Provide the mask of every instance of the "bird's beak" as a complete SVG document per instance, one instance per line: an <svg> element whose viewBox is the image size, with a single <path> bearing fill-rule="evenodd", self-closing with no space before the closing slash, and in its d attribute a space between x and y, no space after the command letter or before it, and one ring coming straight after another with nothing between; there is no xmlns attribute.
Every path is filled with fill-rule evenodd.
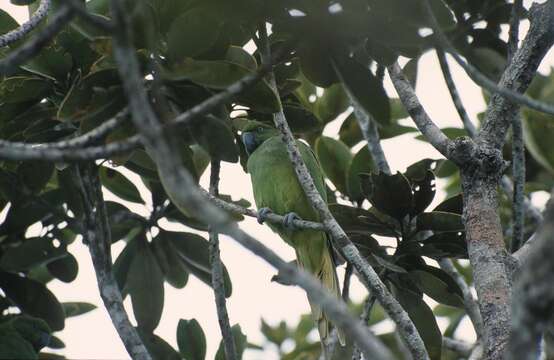
<svg viewBox="0 0 554 360"><path fill-rule="evenodd" d="M241 139L245 147L247 154L250 155L254 152L257 146L257 143L255 134L251 132L245 132L241 134Z"/></svg>

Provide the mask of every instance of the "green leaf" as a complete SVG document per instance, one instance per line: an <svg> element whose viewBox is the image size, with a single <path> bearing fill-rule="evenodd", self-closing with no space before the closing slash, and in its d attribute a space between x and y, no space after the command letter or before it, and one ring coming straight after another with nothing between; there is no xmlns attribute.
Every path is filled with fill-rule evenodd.
<svg viewBox="0 0 554 360"><path fill-rule="evenodd" d="M102 184L106 188L117 196L124 200L143 204L144 202L141 197L139 192L135 185L123 175L119 172L113 169L102 166L99 169L99 173Z"/></svg>
<svg viewBox="0 0 554 360"><path fill-rule="evenodd" d="M536 161L552 174L554 174L554 152L552 144L552 140L554 137L554 116L543 114L533 111L526 110L524 113L523 123L525 144L530 153Z"/></svg>
<svg viewBox="0 0 554 360"><path fill-rule="evenodd" d="M313 132L318 130L322 127L322 123L319 120L313 113L302 106L297 105L292 103L284 103L283 106L283 110L288 123L293 133L306 133Z"/></svg>
<svg viewBox="0 0 554 360"><path fill-rule="evenodd" d="M207 51L215 44L219 37L222 24L214 13L208 7L202 6L196 6L186 11L174 20L170 28L168 35L168 48L173 59L180 60L186 57L194 57Z"/></svg>
<svg viewBox="0 0 554 360"><path fill-rule="evenodd" d="M281 321L277 326L273 327L266 323L263 318L261 321L261 331L264 336L270 341L275 344L279 346L289 337L290 332L285 321Z"/></svg>
<svg viewBox="0 0 554 360"><path fill-rule="evenodd" d="M375 208L384 213L395 218L400 221L413 210L413 196L410 184L404 175L400 173L393 175L389 175L382 173L377 174L360 174L362 190L363 194Z"/></svg>
<svg viewBox="0 0 554 360"><path fill-rule="evenodd" d="M238 162L238 148L234 140L234 136L228 123L212 115L208 115L199 119L192 124L191 124L190 128L192 135L197 142L201 146L214 158L233 163Z"/></svg>
<svg viewBox="0 0 554 360"><path fill-rule="evenodd" d="M237 46L230 46L227 50L225 57L226 61L240 65L254 72L258 67L256 59L245 50L241 47Z"/></svg>
<svg viewBox="0 0 554 360"><path fill-rule="evenodd" d="M98 307L97 306L93 304L84 302L64 302L62 304L66 317L72 317L82 315L94 310Z"/></svg>
<svg viewBox="0 0 554 360"><path fill-rule="evenodd" d="M54 331L58 331L64 329L65 317L62 306L58 301L53 293L48 290L45 285L37 281L26 278L15 274L4 272L0 272L0 287L8 298L12 301L24 312L32 316L40 318L46 321L49 327Z"/></svg>
<svg viewBox="0 0 554 360"><path fill-rule="evenodd" d="M119 288L122 293L123 297L125 297L127 292L126 286L130 267L133 261L137 255L139 238L135 238L130 240L123 250L119 255L116 260L113 267L113 272L117 283Z"/></svg>
<svg viewBox="0 0 554 360"><path fill-rule="evenodd" d="M361 186L359 174L364 173L369 173L376 169L371 155L367 146L363 146L354 157L350 165L347 175L347 184L348 194L351 200L358 201L363 200L363 196Z"/></svg>
<svg viewBox="0 0 554 360"><path fill-rule="evenodd" d="M412 188L414 204L411 214L413 216L422 212L430 205L434 198L436 190L435 189L435 177L429 166L426 166L416 170L412 167L409 167L405 175L409 180Z"/></svg>
<svg viewBox="0 0 554 360"><path fill-rule="evenodd" d="M237 359L241 359L244 351L247 345L247 338L242 332L240 325L234 324L231 329L235 346L236 353ZM219 345L215 358L215 360L224 360L226 359L224 351L224 345L222 340Z"/></svg>
<svg viewBox="0 0 554 360"><path fill-rule="evenodd" d="M445 200L435 207L434 212L444 212L457 214L462 216L463 210L463 197L462 193Z"/></svg>
<svg viewBox="0 0 554 360"><path fill-rule="evenodd" d="M0 358L3 359L26 360L38 359L37 354L32 345L8 324L0 325Z"/></svg>
<svg viewBox="0 0 554 360"><path fill-rule="evenodd" d="M0 34L5 34L19 26L18 22L4 10L0 9Z"/></svg>
<svg viewBox="0 0 554 360"><path fill-rule="evenodd" d="M194 275L209 286L211 286L211 269L209 259L209 242L202 237L193 233L161 231L157 237L165 237L167 241L171 242L176 249L188 272ZM232 286L229 276L225 267L223 267L224 276L225 296L228 297L232 294Z"/></svg>
<svg viewBox="0 0 554 360"><path fill-rule="evenodd" d="M313 84L320 87L326 88L339 81L338 80L332 65L331 59L326 49L319 44L304 42L298 50L298 54L300 58L300 64L303 75Z"/></svg>
<svg viewBox="0 0 554 360"><path fill-rule="evenodd" d="M413 322L421 337L429 354L430 360L441 360L442 344L442 335L438 326L434 315L432 311L419 295L406 288L399 287L395 284L393 289L397 299L406 311Z"/></svg>
<svg viewBox="0 0 554 360"><path fill-rule="evenodd" d="M196 319L186 320L181 319L178 323L177 332L177 342L180 353L186 360L204 360L206 355L206 339L203 331Z"/></svg>
<svg viewBox="0 0 554 360"><path fill-rule="evenodd" d="M349 234L374 234L384 236L393 236L397 235L394 229L396 224L390 224L380 219L370 211L360 208L337 204L330 204L329 208L333 215L344 230Z"/></svg>
<svg viewBox="0 0 554 360"><path fill-rule="evenodd" d="M44 79L21 76L17 76L4 79L0 84L0 97L4 103L13 103L34 100L39 100L47 94L51 87L50 83Z"/></svg>
<svg viewBox="0 0 554 360"><path fill-rule="evenodd" d="M110 226L112 241L112 243L124 239L130 235L132 231L143 226L143 224L137 219L131 218L133 219L127 219L123 221L110 221ZM129 213L137 217L141 216L130 211L127 207L122 204L116 202L110 201L105 202L106 207L106 211L109 219L113 219L117 214L124 213Z"/></svg>
<svg viewBox="0 0 554 360"><path fill-rule="evenodd" d="M456 232L465 231L464 225L462 220L462 216L458 214L436 211L432 211L434 212L429 212L418 215L417 220L417 227L419 231L427 230L431 230L435 232Z"/></svg>
<svg viewBox="0 0 554 360"><path fill-rule="evenodd" d="M448 284L433 274L429 272L421 270L410 271L410 275L420 289L422 291L439 303L460 308L464 308L463 298L460 294L460 291L458 287L452 287L452 283Z"/></svg>
<svg viewBox="0 0 554 360"><path fill-rule="evenodd" d="M173 81L189 80L199 85L219 90L224 90L229 86L252 73L250 70L240 65L225 61L199 61L187 58L170 70L163 72L164 78ZM264 80L260 80L259 82L237 97L237 102L245 105L250 106L258 112L273 113L280 110L279 102L274 92Z"/></svg>
<svg viewBox="0 0 554 360"><path fill-rule="evenodd" d="M359 105L379 123L385 125L390 123L390 106L388 97L381 82L373 75L369 69L352 60L339 61L335 63L335 69L339 75L345 88Z"/></svg>
<svg viewBox="0 0 554 360"><path fill-rule="evenodd" d="M316 140L315 149L317 156L326 175L340 192L344 194L348 193L346 182L347 180L347 173L353 157L348 147L340 141L327 137L321 136Z"/></svg>
<svg viewBox="0 0 554 360"><path fill-rule="evenodd" d="M138 239L137 251L131 262L127 276L127 282L128 292L131 298L133 308L133 312L137 320L138 326L146 331L153 331L157 326L160 320L162 314L164 302L164 297L163 274L152 251L149 243L144 239Z"/></svg>
<svg viewBox="0 0 554 360"><path fill-rule="evenodd" d="M324 125L333 120L346 110L350 104L346 93L343 88L342 84L335 84L325 89L322 96L317 99L316 106L316 113Z"/></svg>
<svg viewBox="0 0 554 360"><path fill-rule="evenodd" d="M21 243L13 247L6 247L0 259L0 268L6 271L24 271L29 270L34 267L63 257L67 254L65 246L55 247L53 240L45 237L41 238L27 238Z"/></svg>
<svg viewBox="0 0 554 360"><path fill-rule="evenodd" d="M19 166L17 171L19 176L22 180L24 184L31 192L36 193L40 192L43 188L48 182L52 176L55 168L53 163L41 161L25 161Z"/></svg>
<svg viewBox="0 0 554 360"><path fill-rule="evenodd" d="M39 54L31 60L20 67L23 69L40 76L48 78L52 80L65 81L71 71L73 64L72 58L70 54L66 52L66 51L56 39L52 44L51 44L42 48Z"/></svg>
<svg viewBox="0 0 554 360"><path fill-rule="evenodd" d="M188 281L188 273L182 262L179 258L176 250L171 242L167 241L167 238L161 237L155 237L152 242L152 248L155 255L156 255L157 261L164 274L166 281L173 286L180 289L186 285Z"/></svg>
<svg viewBox="0 0 554 360"><path fill-rule="evenodd" d="M181 360L181 357L177 351L163 339L145 329L138 327L137 329L140 336L153 360Z"/></svg>
<svg viewBox="0 0 554 360"><path fill-rule="evenodd" d="M78 274L78 263L75 257L71 254L67 252L67 255L63 257L48 263L47 267L50 273L56 278L62 281L67 283L71 282L75 280Z"/></svg>

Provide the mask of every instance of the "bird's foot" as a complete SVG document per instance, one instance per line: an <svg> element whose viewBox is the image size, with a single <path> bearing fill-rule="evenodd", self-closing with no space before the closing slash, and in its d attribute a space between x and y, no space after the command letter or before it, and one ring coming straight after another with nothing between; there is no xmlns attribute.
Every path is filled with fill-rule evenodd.
<svg viewBox="0 0 554 360"><path fill-rule="evenodd" d="M294 221L297 220L301 220L301 219L296 213L292 212L291 212L284 215L283 224L284 227L289 230L295 230L296 228L295 224L294 226Z"/></svg>
<svg viewBox="0 0 554 360"><path fill-rule="evenodd" d="M268 214L272 213L272 211L270 208L264 207L258 210L257 220L259 224L263 224L264 223L266 219Z"/></svg>

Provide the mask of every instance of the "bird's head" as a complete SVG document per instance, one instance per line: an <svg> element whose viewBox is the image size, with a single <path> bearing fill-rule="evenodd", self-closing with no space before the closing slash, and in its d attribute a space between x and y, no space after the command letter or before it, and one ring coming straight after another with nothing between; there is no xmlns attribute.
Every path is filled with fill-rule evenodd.
<svg viewBox="0 0 554 360"><path fill-rule="evenodd" d="M256 121L250 121L242 130L241 139L249 156L264 142L270 138L279 134L276 129L267 124Z"/></svg>

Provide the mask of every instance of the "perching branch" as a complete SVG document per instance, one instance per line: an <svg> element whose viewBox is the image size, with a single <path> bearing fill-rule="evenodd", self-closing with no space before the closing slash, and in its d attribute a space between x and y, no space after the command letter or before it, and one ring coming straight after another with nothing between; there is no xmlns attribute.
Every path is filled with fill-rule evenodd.
<svg viewBox="0 0 554 360"><path fill-rule="evenodd" d="M398 325L398 329L415 359L428 359L428 355L423 342L414 324L405 311L398 302L390 293L375 271L362 256L332 215L326 203L318 192L298 149L293 135L289 127L283 111L274 114L274 124L280 132L297 177L306 195L312 206L318 213L331 236L334 245L348 262L352 263L362 282L376 297L389 316ZM267 63L270 55L265 24L259 27L264 48L260 49L262 54L262 62ZM278 95L274 74L269 72L269 84Z"/></svg>
<svg viewBox="0 0 554 360"><path fill-rule="evenodd" d="M29 20L21 25L17 28L8 32L7 34L0 35L0 48L7 46L21 39L39 25L40 23L47 15L51 5L51 0L41 0L39 6L35 12L30 16Z"/></svg>
<svg viewBox="0 0 554 360"><path fill-rule="evenodd" d="M548 1L542 4L534 3L530 10L531 27L522 46L516 54L504 73L503 78L498 85L483 74L473 65L463 60L440 28L428 1L424 3L426 13L430 21L435 35L441 46L449 52L452 56L475 82L497 96L501 96L506 101L525 106L538 111L554 115L554 105L535 100L522 94L527 85L541 60L552 45L554 38L554 2ZM528 73L525 81L514 81L510 77L517 67ZM495 102L494 97L491 101Z"/></svg>
<svg viewBox="0 0 554 360"><path fill-rule="evenodd" d="M62 6L58 12L52 16L47 25L42 28L41 31L32 38L0 60L0 75L8 75L18 67L38 54L62 29L72 18L74 16L74 12L69 6Z"/></svg>
<svg viewBox="0 0 554 360"><path fill-rule="evenodd" d="M455 281L462 291L463 296L464 300L464 305L467 313L473 325L477 335L477 339L483 339L483 322L477 301L474 298L468 285L462 275L458 271L453 264L452 261L446 258L442 258L439 262L440 267L450 275Z"/></svg>
<svg viewBox="0 0 554 360"><path fill-rule="evenodd" d="M506 354L508 360L516 360L536 359L539 352L539 341L541 336L551 322L554 309L554 289L552 285L552 279L554 275L554 236L554 197L550 198L544 213L544 221L536 235L536 244L529 255L529 260L520 270L514 291L512 332L509 345L509 350ZM550 194L554 195L554 191Z"/></svg>
<svg viewBox="0 0 554 360"><path fill-rule="evenodd" d="M220 329L222 334L225 356L226 360L232 360L237 359L237 354L226 305L225 290L223 275L223 270L220 256L219 241L218 233L209 227L210 252L211 276L212 287L214 291L216 307ZM211 163L210 184L210 194L216 198L219 194L218 185L219 187L220 161L214 159Z"/></svg>
<svg viewBox="0 0 554 360"><path fill-rule="evenodd" d="M129 99L129 105L135 125L141 133L147 145L147 149L152 155L158 167L164 188L176 206L185 213L189 213L193 208L195 216L209 224L217 231L229 235L242 245L277 268L283 276L305 289L313 300L320 305L333 322L359 343L367 356L376 359L392 359L390 352L349 314L344 304L322 287L320 283L307 273L287 263L266 247L239 229L224 212L208 202L199 190L193 178L184 168L172 147L173 141L170 134L161 131L161 127L149 103L147 95L142 83L139 65L134 50L131 46L129 28L125 14L119 1L111 0L111 7L117 29L114 35L114 54L122 78L125 91Z"/></svg>
<svg viewBox="0 0 554 360"><path fill-rule="evenodd" d="M84 223L85 229L83 235L89 248L101 297L114 326L124 345L130 357L134 360L148 360L152 359L134 327L130 322L123 305L123 300L115 278L112 271L112 264L110 248L111 244L111 236L97 168L94 164L87 164L75 169L75 180L80 191L85 213Z"/></svg>

